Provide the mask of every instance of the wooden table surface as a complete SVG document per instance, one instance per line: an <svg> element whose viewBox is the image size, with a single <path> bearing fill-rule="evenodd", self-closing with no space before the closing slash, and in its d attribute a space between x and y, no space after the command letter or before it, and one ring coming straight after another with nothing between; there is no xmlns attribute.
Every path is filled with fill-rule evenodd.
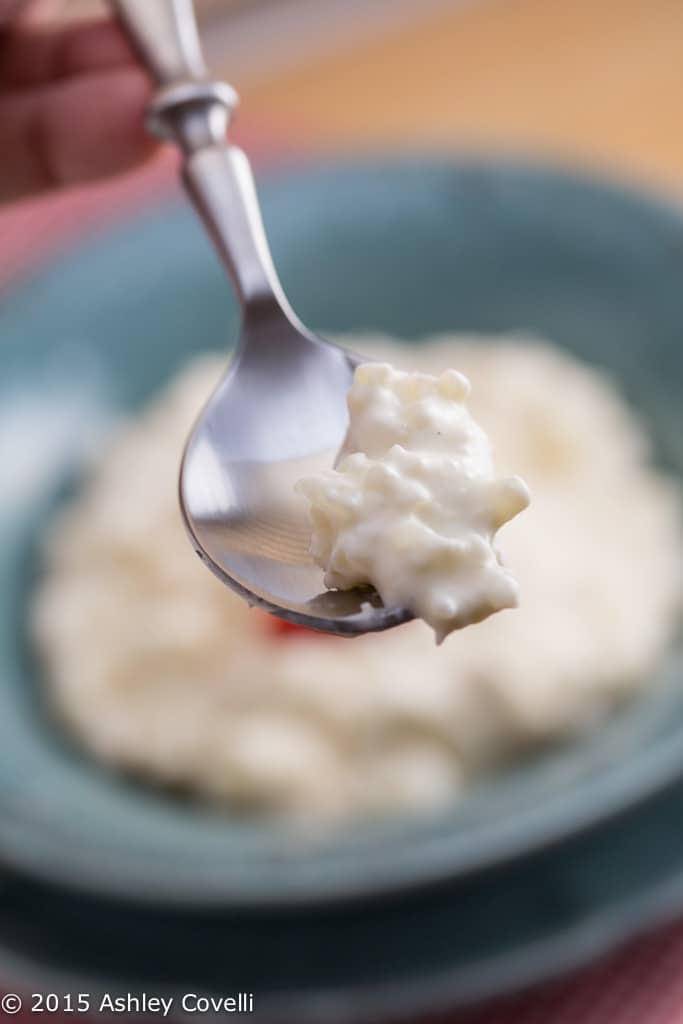
<svg viewBox="0 0 683 1024"><path fill-rule="evenodd" d="M420 19L409 31L402 30L337 53L308 61L305 66L242 89L242 118L273 123L281 137L290 133L325 151L414 150L470 150L537 154L683 190L683 0L479 0L449 5Z"/></svg>

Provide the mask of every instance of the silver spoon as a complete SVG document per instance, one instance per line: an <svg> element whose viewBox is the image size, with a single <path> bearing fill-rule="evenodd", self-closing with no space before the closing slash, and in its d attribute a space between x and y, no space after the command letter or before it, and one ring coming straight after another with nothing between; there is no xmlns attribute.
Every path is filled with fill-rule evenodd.
<svg viewBox="0 0 683 1024"><path fill-rule="evenodd" d="M184 520L198 556L223 581L249 601L286 620L345 637L386 629L413 617L404 608L385 608L374 590L326 591L322 573L308 554L309 530L305 500L293 492L297 479L333 464L347 429L346 397L359 357L312 334L296 316L284 295L270 256L249 163L243 152L226 142L227 128L238 98L230 85L210 80L202 55L192 0L112 0L130 38L159 87L150 110L150 126L158 134L177 143L183 152L182 176L187 192L206 225L231 279L242 308L242 328L237 352L227 373L201 413L186 446L180 473L180 499Z"/></svg>

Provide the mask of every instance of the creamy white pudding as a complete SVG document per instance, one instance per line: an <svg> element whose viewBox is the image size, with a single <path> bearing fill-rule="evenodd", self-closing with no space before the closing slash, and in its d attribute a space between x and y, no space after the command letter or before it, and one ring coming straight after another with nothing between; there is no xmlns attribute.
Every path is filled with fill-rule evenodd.
<svg viewBox="0 0 683 1024"><path fill-rule="evenodd" d="M324 571L326 587L344 589L366 584L374 585L385 605L406 608L433 627L438 643L452 631L518 604L518 586L492 545L496 531L529 504L529 492L520 477L495 478L490 440L468 412L469 381L461 373L449 368L437 376L397 370L387 363L366 363L357 368L348 397L349 431L338 465L299 482L296 488L309 499L312 529L311 552Z"/></svg>

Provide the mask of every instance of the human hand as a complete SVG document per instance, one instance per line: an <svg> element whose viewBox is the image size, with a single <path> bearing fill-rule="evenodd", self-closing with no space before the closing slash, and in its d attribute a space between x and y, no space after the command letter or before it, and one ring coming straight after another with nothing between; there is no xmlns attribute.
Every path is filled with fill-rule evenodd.
<svg viewBox="0 0 683 1024"><path fill-rule="evenodd" d="M144 111L152 87L115 22L108 20L49 28L32 24L21 17L27 6L19 0L0 0L0 202L99 178L130 169L153 153L154 147L144 132Z"/></svg>

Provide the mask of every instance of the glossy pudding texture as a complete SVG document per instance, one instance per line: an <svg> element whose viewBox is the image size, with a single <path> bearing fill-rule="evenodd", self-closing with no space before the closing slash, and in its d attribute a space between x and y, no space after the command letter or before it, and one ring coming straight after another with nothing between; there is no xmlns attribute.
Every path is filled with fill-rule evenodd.
<svg viewBox="0 0 683 1024"><path fill-rule="evenodd" d="M388 607L406 608L433 627L439 643L452 631L477 622L498 611L518 605L518 586L492 546L496 531L529 504L529 491L520 477L495 477L490 441L466 408L471 385L461 373L449 368L437 376L396 370L388 363L369 363L358 366L348 397L349 425L345 444L335 467L299 482L296 488L309 499L312 530L311 553L325 572L325 585L343 589L372 584Z"/></svg>

